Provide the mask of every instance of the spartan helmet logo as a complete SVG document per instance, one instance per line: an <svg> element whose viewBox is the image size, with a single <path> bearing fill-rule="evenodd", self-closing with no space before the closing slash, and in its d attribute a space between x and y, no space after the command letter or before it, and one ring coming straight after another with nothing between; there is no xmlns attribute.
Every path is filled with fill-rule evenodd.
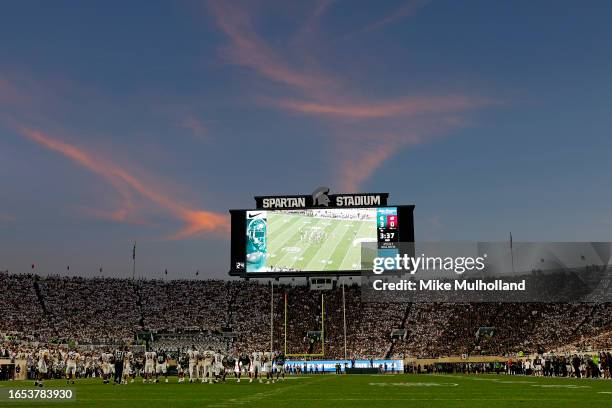
<svg viewBox="0 0 612 408"><path fill-rule="evenodd" d="M319 205L328 207L330 202L330 200L327 194L329 193L330 189L326 187L319 187L312 193L313 203L315 205Z"/></svg>

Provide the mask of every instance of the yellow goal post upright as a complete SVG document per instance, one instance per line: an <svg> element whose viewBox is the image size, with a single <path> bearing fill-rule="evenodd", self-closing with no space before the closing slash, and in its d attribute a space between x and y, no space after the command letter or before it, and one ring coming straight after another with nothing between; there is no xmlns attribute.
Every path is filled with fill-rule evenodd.
<svg viewBox="0 0 612 408"><path fill-rule="evenodd" d="M301 357L305 359L315 357L325 357L325 302L324 295L322 292L321 295L321 353L288 353L287 346L287 330L288 308L288 296L285 292L284 299L284 352L285 356L290 357Z"/></svg>

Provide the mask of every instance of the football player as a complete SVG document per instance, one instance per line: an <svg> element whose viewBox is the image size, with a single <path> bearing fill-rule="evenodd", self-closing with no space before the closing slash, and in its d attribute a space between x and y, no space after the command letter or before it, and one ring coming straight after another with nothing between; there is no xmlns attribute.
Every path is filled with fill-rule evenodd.
<svg viewBox="0 0 612 408"><path fill-rule="evenodd" d="M34 385L36 386L43 387L43 381L47 376L49 361L49 351L46 349L40 349L38 352L38 362L37 366L38 372L38 379Z"/></svg>
<svg viewBox="0 0 612 408"><path fill-rule="evenodd" d="M231 355L227 355L229 356L224 357L222 361L223 368L222 381L225 382L226 380L227 375L235 371L236 359Z"/></svg>
<svg viewBox="0 0 612 408"><path fill-rule="evenodd" d="M262 381L259 375L261 372L261 364L263 356L263 353L259 352L253 352L251 356L251 362L249 370L250 379L250 383L255 379L259 379L260 384Z"/></svg>
<svg viewBox="0 0 612 408"><path fill-rule="evenodd" d="M155 373L156 377L156 383L159 383L159 377L162 373L163 374L165 378L165 382L168 383L167 369L168 357L164 350L160 350L157 354L157 360Z"/></svg>
<svg viewBox="0 0 612 408"><path fill-rule="evenodd" d="M134 382L134 379L132 375L132 364L133 354L126 346L124 355L123 374L122 384L128 384L128 380L131 376L131 382Z"/></svg>
<svg viewBox="0 0 612 408"><path fill-rule="evenodd" d="M189 382L191 383L198 380L198 368L199 352L193 344L192 346L187 352L189 366Z"/></svg>
<svg viewBox="0 0 612 408"><path fill-rule="evenodd" d="M105 350L100 356L102 372L103 383L107 385L110 381L109 380L111 372L111 366L112 358L113 358L112 354L107 351L109 350Z"/></svg>
<svg viewBox="0 0 612 408"><path fill-rule="evenodd" d="M266 376L266 384L270 384L270 381L275 382L274 378L273 377L273 367L274 353L272 352L265 352L263 355L263 359L262 372L265 372Z"/></svg>
<svg viewBox="0 0 612 408"><path fill-rule="evenodd" d="M212 350L207 350L203 352L203 364L202 383L209 382L211 385L214 381L214 372L215 354Z"/></svg>
<svg viewBox="0 0 612 408"><path fill-rule="evenodd" d="M67 385L70 381L74 384L73 376L76 376L77 364L81 356L75 350L71 350L67 353L65 362L66 364L66 373Z"/></svg>
<svg viewBox="0 0 612 408"><path fill-rule="evenodd" d="M143 383L148 382L146 381L153 382L152 378L155 373L155 368L156 352L152 351L145 352L145 357L144 374Z"/></svg>
<svg viewBox="0 0 612 408"><path fill-rule="evenodd" d="M282 376L282 380L286 379L285 378L285 357L284 353L280 352L278 353L277 353L274 360L274 364L276 368L276 380L278 381L280 376Z"/></svg>

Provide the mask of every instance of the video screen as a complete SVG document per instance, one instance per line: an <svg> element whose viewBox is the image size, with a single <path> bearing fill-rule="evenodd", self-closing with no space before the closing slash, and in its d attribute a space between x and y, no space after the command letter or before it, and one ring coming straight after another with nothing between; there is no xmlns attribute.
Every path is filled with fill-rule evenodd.
<svg viewBox="0 0 612 408"><path fill-rule="evenodd" d="M399 242L399 221L396 207L381 207L375 208L325 209L280 210L274 211L257 210L246 212L246 273L260 272L329 271L338 271L361 270L361 244L366 242L377 243L380 251L395 251L395 243Z"/></svg>

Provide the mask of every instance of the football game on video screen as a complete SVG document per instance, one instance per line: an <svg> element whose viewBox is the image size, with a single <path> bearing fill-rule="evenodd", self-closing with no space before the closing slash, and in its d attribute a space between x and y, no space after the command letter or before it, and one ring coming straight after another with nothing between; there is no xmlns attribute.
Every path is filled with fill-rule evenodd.
<svg viewBox="0 0 612 408"><path fill-rule="evenodd" d="M361 270L361 243L378 243L379 250L394 250L394 243L399 241L397 207L380 207L376 208L279 210L275 211L246 211L246 272L338 271Z"/></svg>

